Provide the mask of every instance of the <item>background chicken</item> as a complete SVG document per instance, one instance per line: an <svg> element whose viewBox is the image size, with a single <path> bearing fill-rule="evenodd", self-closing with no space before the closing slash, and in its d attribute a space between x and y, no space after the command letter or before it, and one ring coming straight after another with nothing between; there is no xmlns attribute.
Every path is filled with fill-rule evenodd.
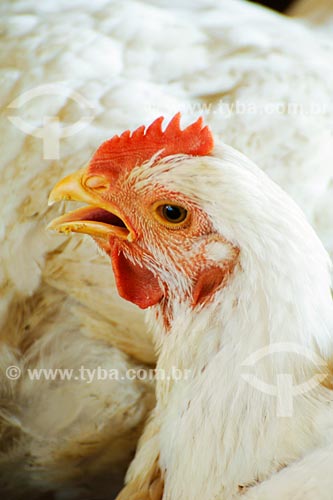
<svg viewBox="0 0 333 500"><path fill-rule="evenodd" d="M152 121L162 113L167 119L182 110L184 126L203 114L217 136L248 155L299 202L329 250L333 250L332 217L332 143L331 82L332 48L330 40L318 37L301 24L244 2L228 1L198 1L194 8L191 2L136 1L54 2L21 1L2 2L1 85L0 92L3 111L1 122L2 157L1 277L2 372L10 365L37 367L116 367L120 370L154 361L154 354L141 312L117 297L110 265L98 254L90 241L82 238L69 239L48 234L45 230L46 223L63 210L62 206L46 209L49 190L59 178L85 164L100 143L114 134ZM3 375L1 416L3 488L9 497L65 489L67 495L91 498L91 490L98 498L97 485L109 491L118 472L116 464L128 463L145 417L153 403L147 383L138 381L81 383L44 381L31 383L25 376L19 381L11 381ZM30 133L43 126L44 117L57 117L61 127L75 123L84 116L88 125L59 140L60 157L46 159L43 139L27 134L13 118L20 118L31 126ZM287 112L281 104L299 104L299 110Z"/></svg>

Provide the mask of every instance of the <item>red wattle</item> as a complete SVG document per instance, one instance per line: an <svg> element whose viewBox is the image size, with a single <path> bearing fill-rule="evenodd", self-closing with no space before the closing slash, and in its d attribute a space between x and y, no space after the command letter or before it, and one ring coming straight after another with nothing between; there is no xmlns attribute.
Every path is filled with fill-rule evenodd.
<svg viewBox="0 0 333 500"><path fill-rule="evenodd" d="M132 263L130 260L126 259L122 251L121 251L116 247L112 249L111 257L113 270L119 295L123 298L135 304L143 309L156 305L163 298L163 292L157 279L149 269Z"/></svg>

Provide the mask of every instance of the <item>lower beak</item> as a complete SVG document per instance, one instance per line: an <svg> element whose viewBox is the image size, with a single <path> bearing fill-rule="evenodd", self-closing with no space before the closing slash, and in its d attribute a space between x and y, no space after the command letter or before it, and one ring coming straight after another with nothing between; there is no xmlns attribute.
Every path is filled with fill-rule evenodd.
<svg viewBox="0 0 333 500"><path fill-rule="evenodd" d="M108 181L102 176L90 176L84 168L77 172L66 177L56 184L49 196L49 205L53 205L55 202L64 201L77 201L87 203L88 206L83 207L52 220L47 228L63 233L75 232L88 234L91 236L108 240L111 235L125 240L132 241L135 239L135 233L126 220L125 216L121 214L117 207L102 198L100 193L109 188Z"/></svg>

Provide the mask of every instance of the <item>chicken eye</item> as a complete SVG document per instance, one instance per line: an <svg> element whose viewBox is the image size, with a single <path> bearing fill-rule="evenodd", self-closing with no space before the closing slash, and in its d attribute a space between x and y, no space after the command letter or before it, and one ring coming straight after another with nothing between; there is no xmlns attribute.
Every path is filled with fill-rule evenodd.
<svg viewBox="0 0 333 500"><path fill-rule="evenodd" d="M183 222L185 219L187 215L187 211L182 207L181 207L174 205L163 205L162 208L162 214L163 216L168 222L175 223Z"/></svg>
<svg viewBox="0 0 333 500"><path fill-rule="evenodd" d="M166 203L160 205L156 207L156 212L160 221L169 224L167 225L172 225L176 226L187 220L188 214L187 210L184 207L172 204Z"/></svg>

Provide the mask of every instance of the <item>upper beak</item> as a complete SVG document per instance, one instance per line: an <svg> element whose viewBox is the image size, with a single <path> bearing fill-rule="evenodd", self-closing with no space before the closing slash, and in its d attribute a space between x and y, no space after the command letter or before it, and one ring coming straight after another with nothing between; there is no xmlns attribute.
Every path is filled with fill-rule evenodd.
<svg viewBox="0 0 333 500"><path fill-rule="evenodd" d="M104 177L100 175L97 176L88 174L86 169L84 168L66 177L57 183L50 194L48 202L50 206L56 202L67 200L85 202L88 206L70 212L51 221L46 228L66 233L72 232L85 233L95 237L106 239L113 236L130 241L135 240L135 234L124 216L115 205L101 197L101 193L110 188L108 180Z"/></svg>

